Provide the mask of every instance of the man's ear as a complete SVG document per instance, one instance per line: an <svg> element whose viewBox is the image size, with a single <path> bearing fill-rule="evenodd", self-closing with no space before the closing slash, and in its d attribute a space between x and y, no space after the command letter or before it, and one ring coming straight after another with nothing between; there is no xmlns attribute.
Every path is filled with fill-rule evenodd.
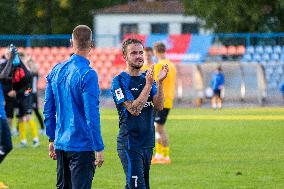
<svg viewBox="0 0 284 189"><path fill-rule="evenodd" d="M70 41L70 46L73 47L73 42L71 38Z"/></svg>
<svg viewBox="0 0 284 189"><path fill-rule="evenodd" d="M123 53L122 54L123 58L126 60L127 60L127 56Z"/></svg>

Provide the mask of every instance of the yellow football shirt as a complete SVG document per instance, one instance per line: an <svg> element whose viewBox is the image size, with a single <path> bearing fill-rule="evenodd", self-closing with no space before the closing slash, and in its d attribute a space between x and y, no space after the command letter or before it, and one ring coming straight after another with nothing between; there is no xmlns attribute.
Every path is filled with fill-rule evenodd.
<svg viewBox="0 0 284 189"><path fill-rule="evenodd" d="M145 71L149 69L151 67L149 66L144 64L141 69L143 71Z"/></svg>
<svg viewBox="0 0 284 189"><path fill-rule="evenodd" d="M175 94L175 90L176 74L176 70L175 66L171 61L167 59L162 59L164 60L160 60L154 67L154 78L157 82L158 76L158 74L164 64L167 64L169 68L169 71L167 76L163 82L164 96L164 108L172 108L173 106L173 102Z"/></svg>

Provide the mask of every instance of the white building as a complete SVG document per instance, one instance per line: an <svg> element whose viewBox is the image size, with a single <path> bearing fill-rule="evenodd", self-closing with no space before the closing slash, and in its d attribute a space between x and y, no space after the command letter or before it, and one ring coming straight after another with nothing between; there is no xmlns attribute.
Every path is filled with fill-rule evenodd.
<svg viewBox="0 0 284 189"><path fill-rule="evenodd" d="M182 1L174 0L176 1L159 1L147 0L145 1L136 1L123 5L119 5L99 10L94 13L94 28L96 43L96 47L103 47L118 46L121 40L125 34L131 33L148 35L149 34L181 34L190 33L195 34L197 33L204 34L209 32L203 28L202 29L203 22L195 16L184 16L185 10Z"/></svg>

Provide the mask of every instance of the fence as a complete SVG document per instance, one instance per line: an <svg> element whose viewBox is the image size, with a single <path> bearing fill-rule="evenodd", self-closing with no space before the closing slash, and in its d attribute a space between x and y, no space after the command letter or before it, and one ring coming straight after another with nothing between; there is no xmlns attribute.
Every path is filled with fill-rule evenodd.
<svg viewBox="0 0 284 189"><path fill-rule="evenodd" d="M247 101L263 103L265 98L269 102L280 102L281 96L278 86L279 82L284 81L284 77L283 72L284 68L284 64L269 64L265 65L252 63L246 64L239 64L240 61L230 62L226 62L220 61L225 73L226 81L224 98L229 101ZM39 65L43 76L40 82L41 89L45 88L45 81L44 77L54 64L60 61L67 59L72 51L66 49L69 45L70 35L0 35L0 46L4 47L12 43L19 47L35 47L33 48L21 48L27 52L29 51ZM177 70L178 74L177 81L176 97L178 101L194 101L197 99L205 99L204 93L209 83L211 75L217 64L211 61L207 63L198 65L194 64L177 64ZM284 46L284 33L275 33L273 34L214 34L212 45L221 45L225 46L234 45L236 46L241 45L247 46L254 45L273 45ZM103 90L108 90L113 76L119 72L122 68L117 67L113 64L114 58L120 53L120 48L95 48L90 56L91 66L97 70L101 79L100 84ZM111 41L113 47L117 46L119 42L117 36L111 36L103 35L96 38L102 38ZM267 85L268 81L271 81L271 85ZM4 49L3 50L0 54L3 55Z"/></svg>
<svg viewBox="0 0 284 189"><path fill-rule="evenodd" d="M266 82L264 69L262 65L258 64L242 64L238 62L222 63L217 63L211 62L204 64L181 64L177 65L177 74L176 97L178 102L184 102L189 101L195 103L199 99L206 100L206 96L205 91L210 85L210 81L212 74L215 70L218 65L221 65L225 75L225 81L224 92L223 96L225 101L230 102L236 102L257 103L261 105L265 103L280 104L281 102L281 94L275 90L274 91L268 90Z"/></svg>
<svg viewBox="0 0 284 189"><path fill-rule="evenodd" d="M214 45L235 46L242 45L246 46L269 45L277 45L284 46L284 33L218 33L214 34L210 34L214 37L212 43ZM46 46L50 47L55 46L59 47L62 46L66 47L70 46L70 41L71 35L64 35L57 34L53 35L0 35L0 47L4 47L9 45L11 42L17 46L26 47L41 47ZM120 45L120 35L94 35L94 39L97 47L116 47Z"/></svg>

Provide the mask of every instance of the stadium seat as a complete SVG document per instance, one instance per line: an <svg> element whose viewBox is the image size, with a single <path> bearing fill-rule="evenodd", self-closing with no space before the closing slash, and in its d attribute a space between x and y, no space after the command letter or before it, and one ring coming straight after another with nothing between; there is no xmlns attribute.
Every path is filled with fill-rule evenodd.
<svg viewBox="0 0 284 189"><path fill-rule="evenodd" d="M283 69L280 65L280 67L278 67L277 71L276 69L277 74L282 75L283 73Z"/></svg>
<svg viewBox="0 0 284 189"><path fill-rule="evenodd" d="M248 46L246 49L246 53L253 54L255 51L253 46Z"/></svg>
<svg viewBox="0 0 284 189"><path fill-rule="evenodd" d="M265 70L266 74L271 75L273 73L273 69L270 65L268 68L267 66Z"/></svg>
<svg viewBox="0 0 284 189"><path fill-rule="evenodd" d="M103 62L99 60L98 60L94 62L94 66L99 69L101 69L103 66Z"/></svg>
<svg viewBox="0 0 284 189"><path fill-rule="evenodd" d="M94 62L98 61L98 56L96 54L92 54L89 59L91 61L89 62Z"/></svg>
<svg viewBox="0 0 284 189"><path fill-rule="evenodd" d="M280 57L280 59L279 59L281 63L284 63L284 54L281 54Z"/></svg>
<svg viewBox="0 0 284 189"><path fill-rule="evenodd" d="M109 54L108 56L108 60L112 62L115 60L115 54L111 53L113 54Z"/></svg>
<svg viewBox="0 0 284 189"><path fill-rule="evenodd" d="M273 50L271 46L265 46L264 49L264 53L268 53L269 54L273 52Z"/></svg>
<svg viewBox="0 0 284 189"><path fill-rule="evenodd" d="M212 46L211 48L210 46L209 53L208 51L209 55L214 56L220 55L219 52L219 50L217 46Z"/></svg>
<svg viewBox="0 0 284 189"><path fill-rule="evenodd" d="M43 67L39 67L39 71L38 69L40 77L43 77L41 76L46 75L46 71Z"/></svg>
<svg viewBox="0 0 284 189"><path fill-rule="evenodd" d="M51 47L50 50L51 55L57 55L59 51L59 48L57 47Z"/></svg>
<svg viewBox="0 0 284 189"><path fill-rule="evenodd" d="M54 56L55 63L56 62L60 62L64 61L64 55L60 54L58 54Z"/></svg>
<svg viewBox="0 0 284 189"><path fill-rule="evenodd" d="M109 69L105 67L102 67L101 72L101 73L103 76L108 75L109 71Z"/></svg>
<svg viewBox="0 0 284 189"><path fill-rule="evenodd" d="M227 55L227 51L228 53L227 48L226 46L222 46L220 47L219 47L218 51L219 49L219 54L222 55Z"/></svg>
<svg viewBox="0 0 284 189"><path fill-rule="evenodd" d="M50 63L51 64L56 61L54 61L54 56L50 55L46 57L46 61Z"/></svg>
<svg viewBox="0 0 284 189"><path fill-rule="evenodd" d="M227 55L232 56L232 55L236 55L237 54L237 50L236 46L228 46L227 49Z"/></svg>
<svg viewBox="0 0 284 189"><path fill-rule="evenodd" d="M96 48L95 51L98 56L99 56L103 53L103 49L101 48Z"/></svg>
<svg viewBox="0 0 284 189"><path fill-rule="evenodd" d="M112 49L110 48L103 48L103 51L106 56L107 56L112 53Z"/></svg>
<svg viewBox="0 0 284 189"><path fill-rule="evenodd" d="M284 46L282 46L281 49L281 53L284 53Z"/></svg>
<svg viewBox="0 0 284 189"><path fill-rule="evenodd" d="M109 85L108 81L107 80L103 80L100 84L100 88L102 89L106 89L110 88Z"/></svg>
<svg viewBox="0 0 284 189"><path fill-rule="evenodd" d="M276 81L273 81L269 82L269 86L268 84L269 88L277 88L277 82Z"/></svg>
<svg viewBox="0 0 284 189"><path fill-rule="evenodd" d="M253 60L255 62L260 62L261 61L261 57L260 54L254 54L253 57L252 61Z"/></svg>
<svg viewBox="0 0 284 189"><path fill-rule="evenodd" d="M0 54L1 58L5 53L5 49L7 48L1 48L0 46Z"/></svg>
<svg viewBox="0 0 284 189"><path fill-rule="evenodd" d="M251 61L252 61L252 57L251 54L247 53L249 54L245 54L242 59L243 64L244 63L247 63Z"/></svg>
<svg viewBox="0 0 284 189"><path fill-rule="evenodd" d="M32 51L33 55L35 55L36 56L41 54L42 52L42 48L40 47L34 47Z"/></svg>
<svg viewBox="0 0 284 189"><path fill-rule="evenodd" d="M107 68L111 68L112 66L112 62L110 61L105 61L104 63L104 67Z"/></svg>
<svg viewBox="0 0 284 189"><path fill-rule="evenodd" d="M256 46L255 49L255 53L262 54L264 51L263 47L261 46Z"/></svg>
<svg viewBox="0 0 284 189"><path fill-rule="evenodd" d="M32 56L33 49L30 47L26 47L24 50L27 55Z"/></svg>
<svg viewBox="0 0 284 189"><path fill-rule="evenodd" d="M59 51L56 53L59 53L64 56L66 56L64 55L70 56L69 51L66 47L59 47Z"/></svg>
<svg viewBox="0 0 284 189"><path fill-rule="evenodd" d="M273 53L272 55L271 53L271 59L275 61L279 61L280 58L278 54L277 53Z"/></svg>
<svg viewBox="0 0 284 189"><path fill-rule="evenodd" d="M121 49L119 48L114 48L116 47L110 49L112 49L112 54L114 54L115 55L120 53L121 51Z"/></svg>
<svg viewBox="0 0 284 189"><path fill-rule="evenodd" d="M273 48L273 52L276 53L280 54L281 52L281 47L277 45L278 46L274 46Z"/></svg>
<svg viewBox="0 0 284 189"><path fill-rule="evenodd" d="M245 48L243 45L239 45L241 46L237 46L237 50L236 54L238 55L242 55L245 54L246 49Z"/></svg>
<svg viewBox="0 0 284 189"><path fill-rule="evenodd" d="M262 54L261 60L266 62L270 60L270 57L268 53L263 53L265 54Z"/></svg>
<svg viewBox="0 0 284 189"><path fill-rule="evenodd" d="M48 56L46 55L50 55L50 48L48 47L43 47L42 50L42 54Z"/></svg>
<svg viewBox="0 0 284 189"><path fill-rule="evenodd" d="M107 57L108 56L104 53L100 53L99 57L97 58L101 61L106 61Z"/></svg>
<svg viewBox="0 0 284 189"><path fill-rule="evenodd" d="M117 75L118 71L119 70L115 67L113 65L110 69L110 72L112 76L113 76Z"/></svg>
<svg viewBox="0 0 284 189"><path fill-rule="evenodd" d="M50 63L46 62L45 61L42 65L43 67L46 71L47 73L50 68Z"/></svg>

